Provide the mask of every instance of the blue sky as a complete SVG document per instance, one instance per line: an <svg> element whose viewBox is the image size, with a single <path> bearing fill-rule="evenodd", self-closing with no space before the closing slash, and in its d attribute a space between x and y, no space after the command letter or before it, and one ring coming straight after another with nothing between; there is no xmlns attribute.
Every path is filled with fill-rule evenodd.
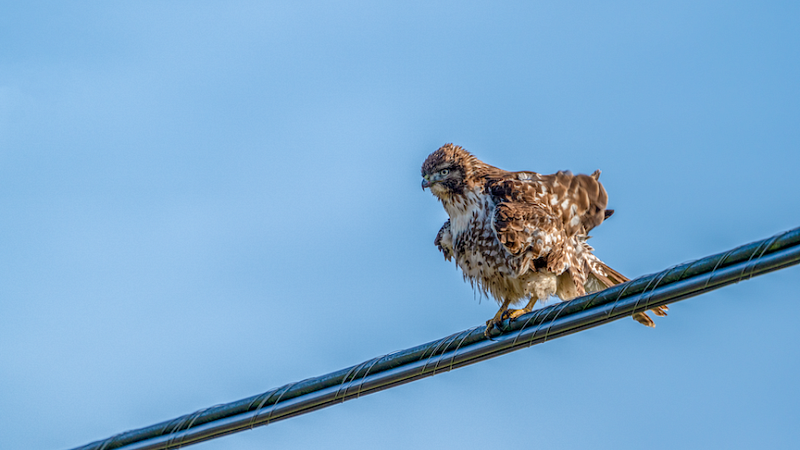
<svg viewBox="0 0 800 450"><path fill-rule="evenodd" d="M593 233L598 256L632 278L800 226L800 59L799 6L793 2L412 2L205 2L5 2L0 12L0 448L64 449L342 368L481 324L497 310L493 300L479 299L431 243L446 214L430 194L419 189L419 168L426 155L448 141L462 145L487 162L509 170L592 172L599 168L616 215ZM800 397L796 286L799 268L790 268L675 305L654 331L625 320L283 422L198 445L197 450L284 448L484 448L493 446L618 449L793 447L799 439Z"/></svg>

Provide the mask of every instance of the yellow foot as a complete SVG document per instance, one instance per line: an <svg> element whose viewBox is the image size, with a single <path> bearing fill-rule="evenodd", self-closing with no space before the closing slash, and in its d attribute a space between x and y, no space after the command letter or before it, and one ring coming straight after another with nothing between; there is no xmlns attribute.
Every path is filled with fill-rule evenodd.
<svg viewBox="0 0 800 450"><path fill-rule="evenodd" d="M521 316L531 311L526 308L522 308L524 309L509 309L505 311L502 318L504 319L508 319L512 321Z"/></svg>
<svg viewBox="0 0 800 450"><path fill-rule="evenodd" d="M498 325L502 322L507 319L512 321L521 316L531 311L526 308L521 309L502 309L498 311L492 319L487 320L484 334L488 339L490 330L496 327L499 329Z"/></svg>

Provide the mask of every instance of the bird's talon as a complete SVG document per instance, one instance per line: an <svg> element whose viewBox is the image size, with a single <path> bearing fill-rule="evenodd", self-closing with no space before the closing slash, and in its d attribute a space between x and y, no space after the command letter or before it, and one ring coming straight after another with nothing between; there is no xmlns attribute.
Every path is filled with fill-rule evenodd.
<svg viewBox="0 0 800 450"><path fill-rule="evenodd" d="M502 317L496 316L486 321L486 327L484 331L485 337L490 338L490 334L492 330L496 328L500 331L502 331L499 325L502 321Z"/></svg>

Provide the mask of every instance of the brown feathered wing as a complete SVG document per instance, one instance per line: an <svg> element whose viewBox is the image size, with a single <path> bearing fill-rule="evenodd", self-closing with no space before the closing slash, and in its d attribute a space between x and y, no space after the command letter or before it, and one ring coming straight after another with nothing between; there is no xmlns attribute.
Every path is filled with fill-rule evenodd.
<svg viewBox="0 0 800 450"><path fill-rule="evenodd" d="M522 256L519 271L543 267L558 275L567 269L576 286L578 295L623 283L630 280L605 264L591 253L592 249L586 242L588 232L613 214L613 210L607 209L607 193L599 181L600 172L596 171L590 176L561 171L551 175L543 175L532 172L507 172L502 176L488 177L485 188L497 202L493 225L499 240L512 255ZM656 326L651 318L641 311L633 315L634 319L647 326ZM652 309L657 316L666 316L667 306Z"/></svg>

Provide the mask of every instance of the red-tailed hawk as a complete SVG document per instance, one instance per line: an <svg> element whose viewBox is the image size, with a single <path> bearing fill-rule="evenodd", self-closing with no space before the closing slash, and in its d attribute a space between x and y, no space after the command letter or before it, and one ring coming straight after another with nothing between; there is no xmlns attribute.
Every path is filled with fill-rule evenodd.
<svg viewBox="0 0 800 450"><path fill-rule="evenodd" d="M554 294L564 301L629 280L606 265L593 254L593 249L587 242L588 232L614 213L607 207L607 193L598 180L601 171L594 172L592 176L561 171L549 176L527 171L509 172L484 163L458 145L446 144L428 156L422 167L422 189L428 188L442 203L449 216L434 241L447 260L454 259L466 279L485 294L490 293L501 306L496 315L487 322L486 332L506 318L513 319L532 310L537 301L544 301ZM643 312L632 315L634 319L647 326L655 327L653 320ZM666 315L667 306L651 309L658 316ZM521 309L509 309L510 305L521 304L526 298L528 303Z"/></svg>

